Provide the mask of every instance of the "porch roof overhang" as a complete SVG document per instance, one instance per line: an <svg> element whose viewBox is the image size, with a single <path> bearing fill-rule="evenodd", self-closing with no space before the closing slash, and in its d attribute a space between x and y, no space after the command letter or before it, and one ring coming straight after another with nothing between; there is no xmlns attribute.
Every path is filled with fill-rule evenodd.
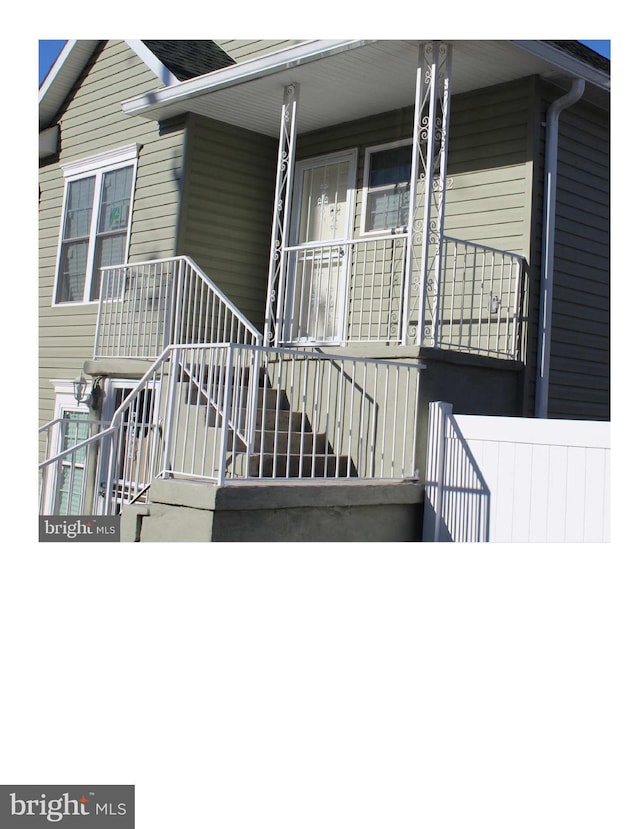
<svg viewBox="0 0 640 829"><path fill-rule="evenodd" d="M284 87L292 83L300 84L300 105L298 109L298 131L303 133L414 104L418 40L313 40L195 78L173 86L127 100L121 105L126 113L160 121L190 112L275 137L279 134ZM537 74L562 88L569 88L574 77L584 78L592 101L602 107L608 108L609 75L560 49L541 41L449 40L453 45L453 68L452 93L457 94Z"/></svg>

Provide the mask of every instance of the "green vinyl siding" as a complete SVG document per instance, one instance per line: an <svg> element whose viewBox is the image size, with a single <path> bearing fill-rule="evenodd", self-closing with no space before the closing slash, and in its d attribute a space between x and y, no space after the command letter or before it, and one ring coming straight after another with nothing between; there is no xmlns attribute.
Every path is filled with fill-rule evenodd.
<svg viewBox="0 0 640 829"><path fill-rule="evenodd" d="M103 152L135 144L139 145L137 173L134 184L133 219L127 260L137 261L174 255L182 173L183 129L180 125L163 125L124 113L120 105L123 100L158 88L159 80L123 41L106 41L99 46L56 119L61 131L60 155L41 162L39 174L39 388L40 423L53 418L53 379L70 379L77 376L84 362L93 356L97 307L96 303L52 306L65 182L60 164L92 157Z"/></svg>
<svg viewBox="0 0 640 829"><path fill-rule="evenodd" d="M452 97L445 230L448 235L490 245L526 255L529 251L531 164L529 145L530 107L530 82L526 80ZM365 150L370 147L411 138L413 122L412 107L352 122L300 136L298 140L298 160L354 147L358 149L357 194L355 227L359 236L363 196Z"/></svg>
<svg viewBox="0 0 640 829"><path fill-rule="evenodd" d="M304 42L303 40L216 40L215 42L231 57L238 63L244 62L253 58L261 57L282 49L288 47Z"/></svg>
<svg viewBox="0 0 640 829"><path fill-rule="evenodd" d="M530 231L533 164L531 146L532 95L534 86L529 78L524 80L452 97L445 220L445 233L455 238L485 245L529 257L531 245ZM406 108L298 136L297 155L299 160L353 148L357 148L357 173L354 236L359 238L364 204L364 172L366 148L411 139L413 124L413 109ZM352 269L347 311L349 319L365 320L367 324L349 332L358 337L385 316L380 293L370 283L362 284L362 269ZM390 262L401 252L395 249L385 254ZM398 304L399 300L390 297L387 302Z"/></svg>
<svg viewBox="0 0 640 829"><path fill-rule="evenodd" d="M190 256L245 315L262 330L264 320L277 148L276 140L252 132L191 115L188 122L188 144L186 158L184 196L180 223L179 252Z"/></svg>

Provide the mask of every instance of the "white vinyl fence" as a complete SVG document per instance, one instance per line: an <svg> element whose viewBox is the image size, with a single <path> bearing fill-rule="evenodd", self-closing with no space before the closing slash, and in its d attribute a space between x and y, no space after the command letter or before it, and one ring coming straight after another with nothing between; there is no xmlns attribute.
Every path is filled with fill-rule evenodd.
<svg viewBox="0 0 640 829"><path fill-rule="evenodd" d="M484 542L608 542L610 531L610 424L606 422L453 415L451 404L437 402L430 405L428 465L426 485L424 541Z"/></svg>

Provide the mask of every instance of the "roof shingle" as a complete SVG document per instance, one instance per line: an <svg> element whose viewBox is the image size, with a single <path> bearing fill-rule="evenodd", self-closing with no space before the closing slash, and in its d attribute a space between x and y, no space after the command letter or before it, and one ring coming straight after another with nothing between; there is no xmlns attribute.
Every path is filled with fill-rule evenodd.
<svg viewBox="0 0 640 829"><path fill-rule="evenodd" d="M143 42L179 81L186 80L201 75L235 64L234 60L212 40L143 40Z"/></svg>

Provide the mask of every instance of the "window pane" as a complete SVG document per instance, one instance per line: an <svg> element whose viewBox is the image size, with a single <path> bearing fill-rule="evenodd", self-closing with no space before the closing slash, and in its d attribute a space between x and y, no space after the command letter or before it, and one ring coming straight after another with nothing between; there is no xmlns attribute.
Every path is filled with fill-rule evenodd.
<svg viewBox="0 0 640 829"><path fill-rule="evenodd" d="M130 165L67 182L65 209L63 220L61 247L55 302L83 302L99 299L99 267L123 264L126 258L126 243L130 220L134 165ZM99 204L97 211L93 210L94 198L99 192ZM87 258L92 250L92 259ZM91 284L87 287L87 278Z"/></svg>
<svg viewBox="0 0 640 829"><path fill-rule="evenodd" d="M56 300L58 302L79 302L83 300L88 250L88 241L67 242L62 245L60 264L60 270Z"/></svg>
<svg viewBox="0 0 640 829"><path fill-rule="evenodd" d="M411 146L405 146L376 152L371 154L370 165L369 186L373 187L384 185L403 183L408 183L410 179L411 167Z"/></svg>
<svg viewBox="0 0 640 829"><path fill-rule="evenodd" d="M89 430L88 413L71 411L67 411L63 413L61 445L61 452L85 440L89 437ZM81 452L85 452L84 448ZM82 458L84 461L84 453ZM80 457L77 454L76 458Z"/></svg>
<svg viewBox="0 0 640 829"><path fill-rule="evenodd" d="M75 515L83 515L83 507L84 471L86 459L86 447L76 453L70 454L63 460L59 469L60 474L57 502L55 510L58 514ZM65 450L86 439L89 435L88 413L67 411L63 413L61 441L60 451Z"/></svg>
<svg viewBox="0 0 640 829"><path fill-rule="evenodd" d="M107 172L103 177L98 232L101 233L121 230L128 228L133 166Z"/></svg>
<svg viewBox="0 0 640 829"><path fill-rule="evenodd" d="M94 259L94 270L92 279L91 294L90 299L98 299L100 290L100 268L107 266L124 264L125 252L126 233L120 233L116 235L98 238L96 245L96 249Z"/></svg>
<svg viewBox="0 0 640 829"><path fill-rule="evenodd" d="M370 153L366 218L366 231L381 230L406 226L409 220L409 196L412 148L408 145Z"/></svg>
<svg viewBox="0 0 640 829"><path fill-rule="evenodd" d="M69 183L66 206L63 239L69 239L87 237L90 233L92 208L95 183L95 176Z"/></svg>
<svg viewBox="0 0 640 829"><path fill-rule="evenodd" d="M371 230L383 230L407 225L409 216L409 191L405 185L402 190L394 188L378 192L370 191L368 195L366 229Z"/></svg>

